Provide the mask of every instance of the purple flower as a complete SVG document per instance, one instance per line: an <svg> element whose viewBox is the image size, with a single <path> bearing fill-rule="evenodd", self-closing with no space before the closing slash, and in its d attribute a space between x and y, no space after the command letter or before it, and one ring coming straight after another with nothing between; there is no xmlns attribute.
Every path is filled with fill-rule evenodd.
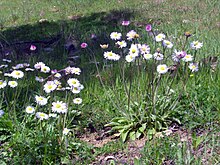
<svg viewBox="0 0 220 165"><path fill-rule="evenodd" d="M96 39L97 38L96 34L91 34L91 39Z"/></svg>
<svg viewBox="0 0 220 165"><path fill-rule="evenodd" d="M86 43L82 43L81 45L81 49L82 47L83 49L87 47L89 45Z"/></svg>
<svg viewBox="0 0 220 165"><path fill-rule="evenodd" d="M30 48L31 51L35 51L37 47L35 45L31 45Z"/></svg>
<svg viewBox="0 0 220 165"><path fill-rule="evenodd" d="M130 21L122 21L122 26L128 26L130 23Z"/></svg>
<svg viewBox="0 0 220 165"><path fill-rule="evenodd" d="M57 73L57 70L55 69L53 70L51 70L51 74L53 74Z"/></svg>
<svg viewBox="0 0 220 165"><path fill-rule="evenodd" d="M146 29L147 32L149 32L153 29L152 28L151 24L147 24L145 29Z"/></svg>
<svg viewBox="0 0 220 165"><path fill-rule="evenodd" d="M1 118L4 114L4 111L2 110L0 110L0 116Z"/></svg>

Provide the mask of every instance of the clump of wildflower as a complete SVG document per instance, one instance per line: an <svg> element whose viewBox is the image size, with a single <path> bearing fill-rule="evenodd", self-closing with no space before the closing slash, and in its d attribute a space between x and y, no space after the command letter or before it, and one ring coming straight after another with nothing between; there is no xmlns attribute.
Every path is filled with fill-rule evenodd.
<svg viewBox="0 0 220 165"><path fill-rule="evenodd" d="M128 21L124 20L123 22L122 20L122 26L128 26L130 23L130 21Z"/></svg>
<svg viewBox="0 0 220 165"><path fill-rule="evenodd" d="M32 114L35 112L35 108L32 106L27 106L25 111L27 112L25 113Z"/></svg>
<svg viewBox="0 0 220 165"><path fill-rule="evenodd" d="M67 111L67 107L66 103L65 103L61 101L56 101L58 102L53 102L52 105L52 112L62 113L66 113Z"/></svg>
<svg viewBox="0 0 220 165"><path fill-rule="evenodd" d="M65 68L65 73L66 75L71 74L73 74L80 75L81 71L81 69L77 67L72 67L68 66L70 67Z"/></svg>
<svg viewBox="0 0 220 165"><path fill-rule="evenodd" d="M107 49L109 45L107 44L100 44L100 47L103 49Z"/></svg>
<svg viewBox="0 0 220 165"><path fill-rule="evenodd" d="M7 82L3 80L0 80L0 89L4 88L7 84Z"/></svg>
<svg viewBox="0 0 220 165"><path fill-rule="evenodd" d="M12 70L11 76L14 78L18 79L23 78L24 74L22 71L18 70L14 70L13 72Z"/></svg>
<svg viewBox="0 0 220 165"><path fill-rule="evenodd" d="M37 96L36 94L35 98L35 102L40 105L43 106L47 104L48 103L48 99L42 96Z"/></svg>
<svg viewBox="0 0 220 165"><path fill-rule="evenodd" d="M197 63L190 63L188 67L189 67L189 69L193 72L197 72L199 70L198 65Z"/></svg>
<svg viewBox="0 0 220 165"><path fill-rule="evenodd" d="M170 41L166 40L163 40L163 46L167 48L172 48L173 46L173 45Z"/></svg>
<svg viewBox="0 0 220 165"><path fill-rule="evenodd" d="M127 46L127 43L123 40L121 41L117 41L116 44L119 48L123 48Z"/></svg>
<svg viewBox="0 0 220 165"><path fill-rule="evenodd" d="M37 62L34 66L35 69L42 69L40 68L46 65L42 62Z"/></svg>
<svg viewBox="0 0 220 165"><path fill-rule="evenodd" d="M45 85L44 86L44 90L46 93L50 93L56 89L57 88L57 84L53 81L47 81Z"/></svg>
<svg viewBox="0 0 220 165"><path fill-rule="evenodd" d="M199 49L203 46L203 43L202 43L198 41L193 41L190 45L192 49L198 50Z"/></svg>
<svg viewBox="0 0 220 165"><path fill-rule="evenodd" d="M50 117L48 115L42 112L37 112L36 115L37 118L41 120L45 120L44 119L46 120Z"/></svg>
<svg viewBox="0 0 220 165"><path fill-rule="evenodd" d="M82 43L81 45L81 49L82 47L83 49L87 47L89 45L86 43Z"/></svg>
<svg viewBox="0 0 220 165"><path fill-rule="evenodd" d="M165 35L161 33L159 34L155 37L156 42L160 42L165 39Z"/></svg>
<svg viewBox="0 0 220 165"><path fill-rule="evenodd" d="M186 54L184 58L182 60L186 62L194 61L193 60L193 56L189 54Z"/></svg>
<svg viewBox="0 0 220 165"><path fill-rule="evenodd" d="M168 71L168 67L164 64L160 64L162 65L158 65L157 68L157 72L160 74L164 74Z"/></svg>
<svg viewBox="0 0 220 165"><path fill-rule="evenodd" d="M157 52L153 54L155 60L159 60L157 61L163 60L164 57L163 54L162 54L158 52Z"/></svg>
<svg viewBox="0 0 220 165"><path fill-rule="evenodd" d="M73 103L76 104L81 104L82 103L82 99L80 98L75 98L74 100L73 98Z"/></svg>
<svg viewBox="0 0 220 165"><path fill-rule="evenodd" d="M17 87L18 84L17 81L9 81L8 84L11 88L13 88Z"/></svg>
<svg viewBox="0 0 220 165"><path fill-rule="evenodd" d="M143 55L144 59L148 60L152 58L154 56L151 54L145 54Z"/></svg>
<svg viewBox="0 0 220 165"><path fill-rule="evenodd" d="M104 52L104 58L108 60L111 60L116 61L120 59L120 56L118 54L111 52L113 51L108 52L110 51L106 52Z"/></svg>
<svg viewBox="0 0 220 165"><path fill-rule="evenodd" d="M113 40L120 40L122 36L122 34L117 32L113 32L110 34L110 38Z"/></svg>
<svg viewBox="0 0 220 165"><path fill-rule="evenodd" d="M70 131L70 129L64 128L63 131L63 135L68 135L68 134Z"/></svg>
<svg viewBox="0 0 220 165"><path fill-rule="evenodd" d="M131 41L132 40L136 38L139 38L139 35L133 30L130 31L126 34L127 38L127 40Z"/></svg>

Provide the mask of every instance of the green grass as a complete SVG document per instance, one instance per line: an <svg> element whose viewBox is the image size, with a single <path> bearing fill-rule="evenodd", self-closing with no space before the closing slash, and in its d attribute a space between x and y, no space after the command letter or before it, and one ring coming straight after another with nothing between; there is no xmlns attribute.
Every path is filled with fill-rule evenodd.
<svg viewBox="0 0 220 165"><path fill-rule="evenodd" d="M126 109L127 100L119 70L120 66L114 63L114 70L110 65L103 69L103 52L98 44L109 43L115 44L109 38L109 34L113 31L118 31L126 34L128 30L135 29L140 35L140 41L149 44L152 49L156 49L145 31L145 25L151 23L154 29L166 34L169 40L179 45L179 51L184 41L184 32L189 31L193 33L188 42L196 40L203 42L204 46L198 53L197 59L213 56L220 57L220 30L220 3L216 0L190 0L180 1L172 0L168 1L158 0L114 0L110 1L100 0L80 0L76 1L70 0L43 0L39 1L33 0L25 1L15 0L11 1L1 0L0 5L0 44L4 45L21 41L43 40L59 34L61 38L56 45L50 46L54 49L50 52L41 51L28 57L15 52L12 57L14 60L13 65L21 61L29 62L32 66L37 61L43 61L52 68L61 69L67 66L67 51L64 47L66 40L71 37L76 41L78 53L82 57L79 66L82 70L81 80L85 87L83 92L78 95L83 98L83 105L74 108L79 108L78 114L71 114L74 120L69 125L74 126L72 135L84 133L84 128L91 124L99 131L115 117L123 117L125 112L135 116L132 121L137 124L132 128L136 129L140 126L142 118L139 111L134 114ZM148 140L142 152L142 156L136 164L161 164L165 160L172 160L177 164L202 164L203 157L212 164L219 164L219 136L216 135L219 127L220 93L219 64L214 72L210 70L209 66L202 68L189 79L184 91L180 75L172 84L172 89L177 93L172 96L173 101L183 91L177 108L171 112L181 121L181 126L189 132L195 132L199 129L211 132L206 135L193 136L192 143L180 142L179 134L159 139ZM34 82L34 77L29 76L28 83L23 81L21 90L19 94L17 103L13 102L14 93L11 89L7 90L8 98L12 98L10 103L4 101L4 92L2 96L1 107L13 115L13 110L19 110L17 124L10 121L10 115L6 115L4 119L0 118L0 132L5 135L0 137L0 142L6 147L0 150L4 153L2 160L8 163L18 164L23 160L28 163L39 162L46 164L63 162L70 163L79 163L92 162L98 155L115 153L126 148L126 143L108 144L101 148L95 149L95 153L91 158L93 147L81 141L74 136L70 136L60 148L60 132L52 131L47 131L48 139L43 135L39 126L28 121L28 125L24 124L25 113L21 111L28 104L35 101L22 94L30 94L32 98L36 93L42 93L41 87ZM134 72L132 82L139 85L132 89L131 98L139 103L141 96L145 96L147 86L143 86L150 78L149 74L141 74ZM91 52L93 52L98 62L105 88L101 85ZM204 150L211 150L211 154L203 154L201 159L195 154L202 145ZM120 26L121 20L131 20L131 25L127 28ZM167 85L164 80L158 92L161 96L166 89ZM80 49L80 43L87 42L91 51ZM65 94L50 97L58 100L64 98ZM95 41L90 39L91 34L96 34L99 38ZM147 123L151 131L147 131L143 134L149 136L152 131L151 124ZM50 129L54 129L61 124L59 120L56 124L52 125ZM126 72L128 82L130 73L128 65ZM133 108L137 111L144 103ZM163 108L163 99L158 107ZM40 23L40 19L46 19L46 22ZM46 140L53 147L47 147ZM188 52L195 53L187 47ZM15 149L13 153L9 153L11 149ZM172 78L167 78L168 84ZM44 124L42 131L47 128ZM15 59L17 54L20 59ZM68 99L74 98L68 95ZM35 140L33 136L38 136ZM29 152L24 153L24 149ZM169 51L167 55L173 52ZM115 106L114 103L120 106Z"/></svg>

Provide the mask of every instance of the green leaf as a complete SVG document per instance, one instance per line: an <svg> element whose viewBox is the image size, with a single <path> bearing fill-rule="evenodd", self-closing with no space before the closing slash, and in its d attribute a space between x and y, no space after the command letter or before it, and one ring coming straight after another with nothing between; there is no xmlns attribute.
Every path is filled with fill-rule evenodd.
<svg viewBox="0 0 220 165"><path fill-rule="evenodd" d="M135 134L137 140L142 134L138 129L136 132L136 136Z"/></svg>
<svg viewBox="0 0 220 165"><path fill-rule="evenodd" d="M136 138L135 134L136 136L135 131L133 131L129 133L130 138L131 140L135 140Z"/></svg>
<svg viewBox="0 0 220 165"><path fill-rule="evenodd" d="M131 130L126 130L128 131L123 131L121 134L122 141L125 142L127 138L128 134L130 131Z"/></svg>
<svg viewBox="0 0 220 165"><path fill-rule="evenodd" d="M139 131L143 133L145 131L147 124L148 123L146 123L142 124L142 125L139 129Z"/></svg>

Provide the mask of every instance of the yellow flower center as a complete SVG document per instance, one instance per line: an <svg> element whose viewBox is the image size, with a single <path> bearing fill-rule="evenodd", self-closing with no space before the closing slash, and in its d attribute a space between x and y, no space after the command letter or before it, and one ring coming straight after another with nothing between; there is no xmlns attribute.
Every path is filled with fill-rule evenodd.
<svg viewBox="0 0 220 165"><path fill-rule="evenodd" d="M56 104L55 108L56 107L57 108L61 108L61 105L60 104Z"/></svg>

